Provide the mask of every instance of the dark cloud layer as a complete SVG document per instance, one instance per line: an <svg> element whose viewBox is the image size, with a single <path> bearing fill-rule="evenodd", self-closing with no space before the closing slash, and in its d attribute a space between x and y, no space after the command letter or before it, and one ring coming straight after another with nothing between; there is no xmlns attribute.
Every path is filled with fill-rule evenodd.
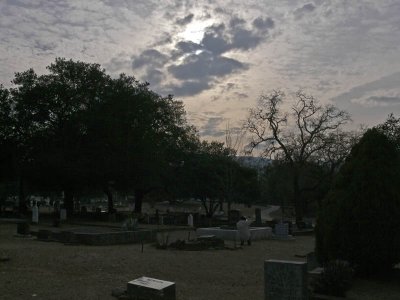
<svg viewBox="0 0 400 300"><path fill-rule="evenodd" d="M190 13L192 14L190 14L183 18L177 19L175 23L178 25L183 26L188 24L191 23L194 17L194 14Z"/></svg>
<svg viewBox="0 0 400 300"><path fill-rule="evenodd" d="M301 7L296 9L293 13L295 17L296 18L298 19L303 17L306 14L312 12L316 9L315 5L312 3L307 3Z"/></svg>
<svg viewBox="0 0 400 300"><path fill-rule="evenodd" d="M379 96L378 96L371 96L373 97L368 97L366 100L367 103L382 105L388 105L393 106L393 105L397 106L400 105L400 97Z"/></svg>
<svg viewBox="0 0 400 300"><path fill-rule="evenodd" d="M192 79L210 77L222 77L226 75L230 74L240 69L246 69L245 65L238 61L233 59L215 55L206 51L204 51L199 54L192 54L185 58L184 62L178 65L173 65L168 68L169 72L175 76L175 78L183 80L188 79Z"/></svg>
<svg viewBox="0 0 400 300"><path fill-rule="evenodd" d="M204 30L204 35L201 41L198 43L192 41L184 40L179 41L173 44L173 49L167 52L162 52L154 48L145 50L133 59L132 66L134 69L141 68L145 69L145 80L165 91L167 91L177 96L193 96L213 87L217 80L238 72L248 69L248 65L238 60L228 57L224 54L230 51L247 51L255 48L268 38L269 32L275 25L273 20L269 17L258 17L249 22L242 18L235 16L225 22L212 24ZM182 27L192 22L195 17L192 13L178 20L174 22ZM162 87L163 79L166 74L163 74L163 70L169 73L176 82L167 86Z"/></svg>
<svg viewBox="0 0 400 300"><path fill-rule="evenodd" d="M174 88L177 95L184 93L190 95L190 88L193 88L192 95L199 93L213 86L216 79L224 77L234 73L248 68L247 64L234 59L225 57L224 54L229 51L246 51L256 47L267 38L269 30L274 27L274 21L268 17L263 18L259 17L255 19L250 24L244 19L234 16L226 23L216 23L206 28L204 35L200 43L196 43L188 41L182 41L177 43L173 52L176 57L183 54L186 55L181 63L177 64L172 64L168 67L168 71L176 78L183 82ZM184 81L189 79L189 82Z"/></svg>
<svg viewBox="0 0 400 300"><path fill-rule="evenodd" d="M224 135L225 135L225 131L219 129L219 127L225 120L223 117L219 116L215 116L213 117L209 117L206 124L200 129L202 135L205 136L220 137Z"/></svg>
<svg viewBox="0 0 400 300"><path fill-rule="evenodd" d="M374 81L361 85L354 87L347 92L339 95L332 99L339 103L349 103L353 99L359 99L366 96L370 93L374 93L380 90L392 90L398 88L400 84L400 72L397 72L390 75L386 76Z"/></svg>
<svg viewBox="0 0 400 300"><path fill-rule="evenodd" d="M215 24L212 26L208 27L201 43L207 50L217 54L221 54L231 50L248 50L256 47L265 40L268 34L268 31L274 27L274 21L268 17L265 18L259 17L253 20L252 24L249 26L245 20L234 16L229 22L229 27L222 23L223 24Z"/></svg>
<svg viewBox="0 0 400 300"><path fill-rule="evenodd" d="M149 49L144 51L138 56L139 57L134 58L132 65L133 68L140 68L144 66L160 67L164 66L167 61L169 60L168 56L165 55L154 49Z"/></svg>

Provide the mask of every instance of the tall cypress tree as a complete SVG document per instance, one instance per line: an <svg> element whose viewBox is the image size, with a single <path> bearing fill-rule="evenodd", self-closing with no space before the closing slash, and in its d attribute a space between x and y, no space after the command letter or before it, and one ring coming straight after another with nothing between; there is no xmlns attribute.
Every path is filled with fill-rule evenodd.
<svg viewBox="0 0 400 300"><path fill-rule="evenodd" d="M344 165L340 169L332 189L324 200L318 216L316 249L319 259L325 261L336 258L347 260L361 273L368 274L374 274L381 271L387 271L400 261L400 164L399 155L394 144L382 133L375 129L371 129L366 132L358 144L354 146Z"/></svg>

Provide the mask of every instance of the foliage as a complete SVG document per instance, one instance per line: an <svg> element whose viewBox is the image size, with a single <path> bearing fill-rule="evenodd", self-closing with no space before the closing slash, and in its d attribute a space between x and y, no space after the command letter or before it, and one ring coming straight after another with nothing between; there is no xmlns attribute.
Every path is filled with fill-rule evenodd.
<svg viewBox="0 0 400 300"><path fill-rule="evenodd" d="M400 150L400 117L396 118L393 114L390 114L387 119L384 123L377 126L377 129L383 133L388 137L388 139L394 142L398 150Z"/></svg>
<svg viewBox="0 0 400 300"><path fill-rule="evenodd" d="M20 181L20 197L23 201L26 183L40 190L65 191L67 209L71 212L73 195L88 187L103 190L109 198L109 211L113 210L111 190L116 188L124 190L133 189L136 195L136 210L141 211L141 200L146 193L156 188L161 188L167 183L166 178L170 177L172 170L170 162L180 161L185 147L192 139L196 139L194 129L187 124L183 104L170 96L162 97L148 89L148 84L139 83L134 77L121 74L118 78L112 79L99 65L73 61L59 58L47 68L50 73L43 75L38 75L31 69L15 75L14 86L9 91L0 86L0 137L1 159L5 161L11 156L10 174Z"/></svg>
<svg viewBox="0 0 400 300"><path fill-rule="evenodd" d="M333 172L347 154L349 149L347 146L351 143L344 143L339 138L348 136L339 129L350 120L348 113L339 109L332 105L321 106L314 97L307 95L300 91L296 95L296 100L289 113L283 112L282 108L285 95L280 91L275 91L269 95L261 95L257 107L250 110L250 114L245 124L245 128L252 134L252 140L250 144L250 150L257 148L262 148L263 154L271 158L285 161L291 169L292 175L293 202L295 206L297 222L301 221L303 216L303 197L300 182L300 178L307 163L314 162L330 164Z"/></svg>
<svg viewBox="0 0 400 300"><path fill-rule="evenodd" d="M345 297L346 292L350 289L352 282L354 271L347 262L339 260L336 260L327 262L324 266L323 271L313 284L314 292L334 296Z"/></svg>
<svg viewBox="0 0 400 300"><path fill-rule="evenodd" d="M393 143L383 134L376 129L371 129L366 132L359 143L354 146L349 156L340 170L336 178L332 189L324 200L319 212L316 231L316 251L320 261L325 261L336 259L347 260L359 273L368 274L373 274L390 270L396 263L400 262L400 206L400 175L398 171L400 167L399 155Z"/></svg>

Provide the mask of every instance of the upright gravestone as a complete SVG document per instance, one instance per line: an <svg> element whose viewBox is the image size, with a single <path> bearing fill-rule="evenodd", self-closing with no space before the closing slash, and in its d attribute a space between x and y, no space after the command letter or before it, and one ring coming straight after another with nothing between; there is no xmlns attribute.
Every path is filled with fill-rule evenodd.
<svg viewBox="0 0 400 300"><path fill-rule="evenodd" d="M307 262L276 260L268 260L264 262L265 284L265 300L304 300L308 299L307 280Z"/></svg>
<svg viewBox="0 0 400 300"><path fill-rule="evenodd" d="M129 299L142 300L176 300L176 296L175 283L167 281L160 280L143 276L137 279L128 282L127 287L127 294Z"/></svg>
<svg viewBox="0 0 400 300"><path fill-rule="evenodd" d="M60 211L60 221L66 221L67 217L67 212L65 208L61 208Z"/></svg>
<svg viewBox="0 0 400 300"><path fill-rule="evenodd" d="M262 224L261 215L261 210L260 208L256 208L255 211L255 218L256 216L255 223L256 225L260 225Z"/></svg>
<svg viewBox="0 0 400 300"><path fill-rule="evenodd" d="M32 208L32 223L33 223L37 224L39 221L39 210L36 202L35 204Z"/></svg>
<svg viewBox="0 0 400 300"><path fill-rule="evenodd" d="M275 235L279 237L288 237L289 233L289 224L287 223L279 222L281 223L277 223L274 228Z"/></svg>
<svg viewBox="0 0 400 300"><path fill-rule="evenodd" d="M194 215L190 214L188 216L188 226L193 227L193 216Z"/></svg>

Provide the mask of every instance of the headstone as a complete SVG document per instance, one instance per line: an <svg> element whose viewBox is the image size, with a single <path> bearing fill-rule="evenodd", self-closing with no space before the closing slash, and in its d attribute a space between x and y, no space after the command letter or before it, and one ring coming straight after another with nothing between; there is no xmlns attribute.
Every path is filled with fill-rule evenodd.
<svg viewBox="0 0 400 300"><path fill-rule="evenodd" d="M39 210L36 202L35 204L32 208L32 223L33 223L37 224L39 221Z"/></svg>
<svg viewBox="0 0 400 300"><path fill-rule="evenodd" d="M289 225L288 223L284 223L280 222L281 223L277 223L274 228L275 232L275 236L276 235L280 237L285 237L289 235Z"/></svg>
<svg viewBox="0 0 400 300"><path fill-rule="evenodd" d="M260 225L262 224L261 215L261 210L260 208L256 208L255 211L255 216L256 218L255 223L256 225Z"/></svg>
<svg viewBox="0 0 400 300"><path fill-rule="evenodd" d="M307 278L307 262L276 260L268 260L264 262L265 300L303 300L308 299Z"/></svg>
<svg viewBox="0 0 400 300"><path fill-rule="evenodd" d="M61 208L60 211L60 221L64 221L67 220L67 212L65 208Z"/></svg>
<svg viewBox="0 0 400 300"><path fill-rule="evenodd" d="M176 291L174 282L165 281L147 277L142 277L128 282L127 287L127 294L130 299L141 300L176 300Z"/></svg>
<svg viewBox="0 0 400 300"><path fill-rule="evenodd" d="M188 226L193 227L193 216L194 215L190 214L188 216Z"/></svg>

